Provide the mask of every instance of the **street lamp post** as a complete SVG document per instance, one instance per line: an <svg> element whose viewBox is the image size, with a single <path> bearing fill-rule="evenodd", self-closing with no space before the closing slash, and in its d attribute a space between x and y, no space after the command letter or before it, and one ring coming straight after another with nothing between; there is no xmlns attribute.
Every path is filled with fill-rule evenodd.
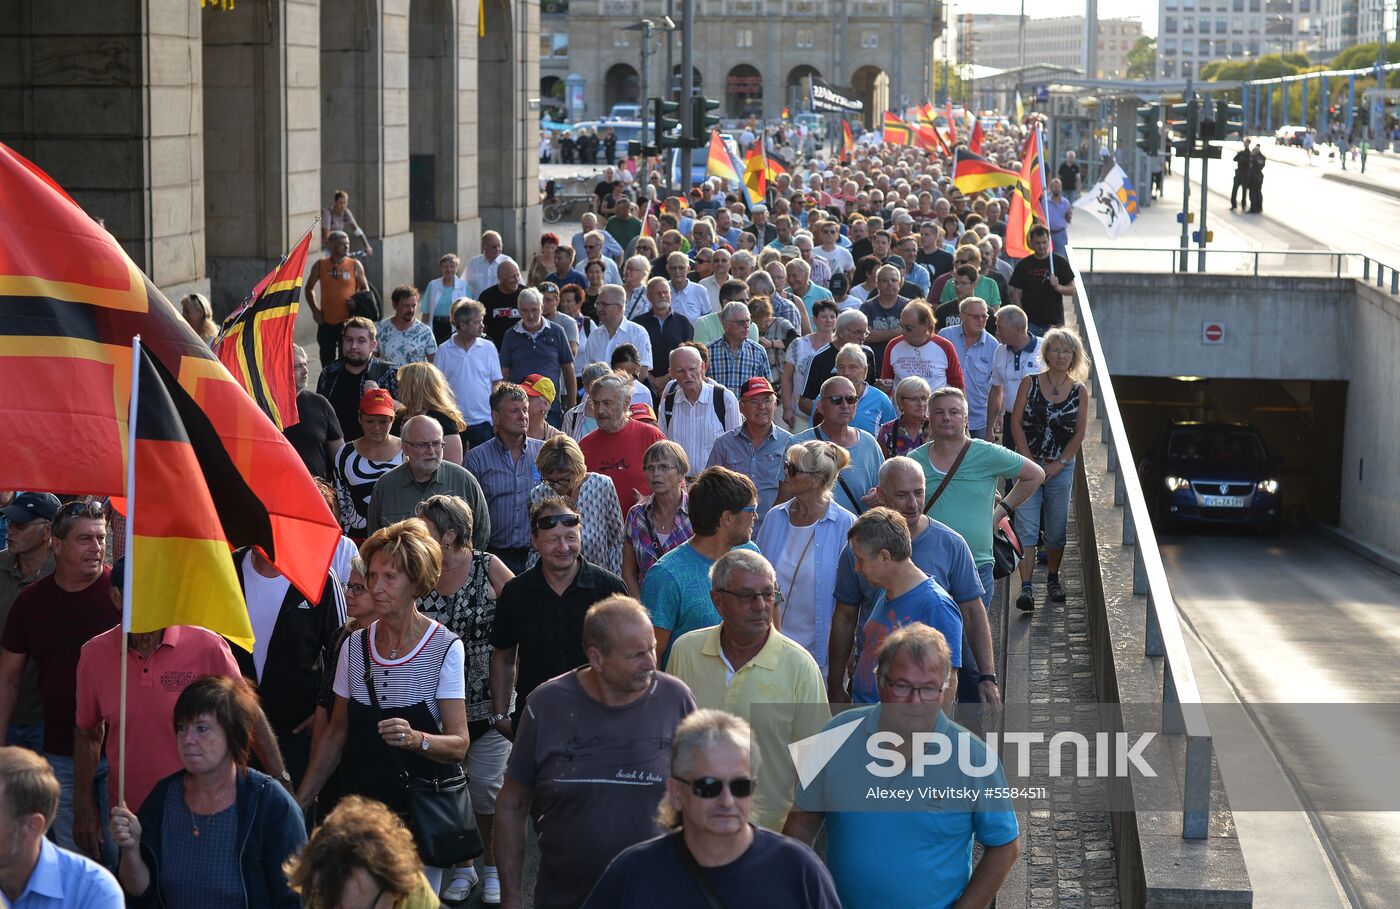
<svg viewBox="0 0 1400 909"><path fill-rule="evenodd" d="M660 23L650 19L643 19L622 29L629 31L637 31L641 33L641 49L640 95L639 102L641 126L641 144L644 148L649 145L648 138L649 113L647 109L648 89L648 62L652 33L658 29L668 35L675 27L670 17L663 17ZM642 155L642 175L641 186L648 186L649 168L649 157Z"/></svg>

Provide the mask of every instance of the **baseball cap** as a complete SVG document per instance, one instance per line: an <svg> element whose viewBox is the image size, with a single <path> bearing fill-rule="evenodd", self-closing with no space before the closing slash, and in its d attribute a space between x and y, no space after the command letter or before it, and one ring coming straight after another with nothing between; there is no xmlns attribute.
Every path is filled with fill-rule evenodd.
<svg viewBox="0 0 1400 909"><path fill-rule="evenodd" d="M644 422L655 424L657 419L651 405L641 402L630 404L629 411L632 419Z"/></svg>
<svg viewBox="0 0 1400 909"><path fill-rule="evenodd" d="M744 399L775 393L770 381L766 378L761 376L754 376L744 382L741 392L740 397Z"/></svg>
<svg viewBox="0 0 1400 909"><path fill-rule="evenodd" d="M391 395L386 389L376 388L365 392L361 399L358 412L369 415L388 416L393 417L396 413L396 405Z"/></svg>
<svg viewBox="0 0 1400 909"><path fill-rule="evenodd" d="M842 271L836 271L829 280L828 284L828 288L835 296L850 290L846 274Z"/></svg>
<svg viewBox="0 0 1400 909"><path fill-rule="evenodd" d="M556 388L552 380L539 374L530 374L520 384L525 390L528 396L544 398L548 403L553 404L557 395Z"/></svg>
<svg viewBox="0 0 1400 909"><path fill-rule="evenodd" d="M906 264L901 256L897 255L890 255L885 259L883 264L889 265L893 265L901 269L905 268Z"/></svg>
<svg viewBox="0 0 1400 909"><path fill-rule="evenodd" d="M12 503L0 510L6 518L17 524L27 524L35 520L52 521L61 506L59 499L52 494L39 492L22 492L17 495Z"/></svg>

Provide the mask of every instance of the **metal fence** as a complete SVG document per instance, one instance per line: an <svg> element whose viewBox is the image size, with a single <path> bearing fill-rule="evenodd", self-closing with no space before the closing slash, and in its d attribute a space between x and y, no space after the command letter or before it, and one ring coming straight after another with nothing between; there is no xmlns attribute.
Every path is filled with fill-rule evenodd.
<svg viewBox="0 0 1400 909"><path fill-rule="evenodd" d="M1180 619L1151 522L1150 513L1137 473L1122 414L1097 328L1086 282L1078 282L1078 315L1084 343L1093 361L1091 384L1102 428L1102 441L1108 445L1108 469L1115 474L1114 504L1123 508L1123 545L1134 549L1133 593L1147 597L1145 656L1162 658L1163 734L1185 736L1182 837L1201 840L1208 836L1211 784L1212 739L1183 635ZM1092 249L1072 248L1069 252L1077 272L1086 259L1092 272ZM1173 253L1177 250L1151 250Z"/></svg>
<svg viewBox="0 0 1400 909"><path fill-rule="evenodd" d="M1328 274L1338 278L1353 277L1400 296L1400 270L1368 255L1330 250L1266 249L1225 249L1209 248L1203 252L1197 248L1159 247L1088 246L1074 247L1076 270L1093 274L1102 259L1121 254L1147 255L1153 257L1155 263L1168 264L1170 272L1191 272L1191 257L1196 256L1196 273L1238 273L1247 272L1253 276L1292 274ZM1217 265L1224 259L1237 267L1210 269L1212 257ZM1131 269L1106 268L1105 271L1143 270L1140 258ZM1305 259L1312 268L1299 268L1299 259Z"/></svg>

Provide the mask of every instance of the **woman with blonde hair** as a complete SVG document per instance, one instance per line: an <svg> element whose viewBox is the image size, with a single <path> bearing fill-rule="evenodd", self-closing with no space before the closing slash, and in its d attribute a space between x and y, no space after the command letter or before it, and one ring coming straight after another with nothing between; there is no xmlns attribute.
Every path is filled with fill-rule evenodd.
<svg viewBox="0 0 1400 909"><path fill-rule="evenodd" d="M1076 333L1064 328L1052 328L1042 337L1041 348L1045 372L1023 378L1012 411L1011 429L1017 452L1044 468L1045 481L1015 512L1015 530L1026 551L1020 566L1021 590L1015 605L1026 612L1035 606L1032 577L1036 562L1033 551L1042 523L1042 506L1047 557L1047 596L1053 602L1064 602L1065 594L1058 575L1066 540L1067 515L1076 458L1087 431L1089 392L1085 383L1091 364Z"/></svg>
<svg viewBox="0 0 1400 909"><path fill-rule="evenodd" d="M219 330L219 324L214 320L211 304L207 297L199 293L193 293L184 297L180 302L181 315L206 344L210 344L217 335Z"/></svg>
<svg viewBox="0 0 1400 909"><path fill-rule="evenodd" d="M851 462L846 448L829 441L811 440L790 446L785 455L786 486L794 497L770 509L763 519L755 542L774 568L783 600L778 610L781 631L809 651L826 677L831 623L835 605L836 569L846 536L857 516L834 501L832 492L841 471Z"/></svg>
<svg viewBox="0 0 1400 909"><path fill-rule="evenodd" d="M443 459L461 465L464 452L462 433L467 427L467 422L458 408L451 387L438 369L429 363L411 363L399 368L397 374L399 408L394 429L396 436L411 417L427 414L442 426L444 446Z"/></svg>
<svg viewBox="0 0 1400 909"><path fill-rule="evenodd" d="M397 816L381 803L353 795L344 800L315 831L302 851L282 866L292 891L302 899L306 909L339 909L346 906L374 909L437 909L439 899L422 871L411 833Z"/></svg>
<svg viewBox="0 0 1400 909"><path fill-rule="evenodd" d="M582 450L573 438L562 434L544 441L535 463L542 481L530 493L530 505L555 495L564 498L581 516L581 555L586 561L616 574L621 573L623 556L623 521L615 485L609 477L588 470ZM540 559L537 551L531 549L526 568L534 565Z"/></svg>
<svg viewBox="0 0 1400 909"><path fill-rule="evenodd" d="M643 581L650 567L665 554L690 539L693 534L689 516L689 507L685 479L691 469L685 450L676 442L666 439L653 442L643 454L643 469L652 494L631 507L625 519L626 539L624 546L621 575L630 595L639 599Z"/></svg>
<svg viewBox="0 0 1400 909"><path fill-rule="evenodd" d="M882 453L886 459L906 454L928 442L928 418L929 402L932 391L927 381L921 376L911 375L900 380L894 390L895 405L899 415L894 419L880 425L876 437Z"/></svg>

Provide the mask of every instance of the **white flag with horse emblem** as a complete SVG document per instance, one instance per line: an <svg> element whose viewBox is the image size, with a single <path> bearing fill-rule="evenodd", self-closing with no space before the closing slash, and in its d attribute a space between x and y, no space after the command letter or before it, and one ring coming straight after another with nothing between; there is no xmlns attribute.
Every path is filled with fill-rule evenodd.
<svg viewBox="0 0 1400 909"><path fill-rule="evenodd" d="M1073 206L1085 210L1102 223L1110 239L1118 239L1136 217L1137 205L1135 189L1121 166L1115 165L1105 178L1083 193Z"/></svg>

